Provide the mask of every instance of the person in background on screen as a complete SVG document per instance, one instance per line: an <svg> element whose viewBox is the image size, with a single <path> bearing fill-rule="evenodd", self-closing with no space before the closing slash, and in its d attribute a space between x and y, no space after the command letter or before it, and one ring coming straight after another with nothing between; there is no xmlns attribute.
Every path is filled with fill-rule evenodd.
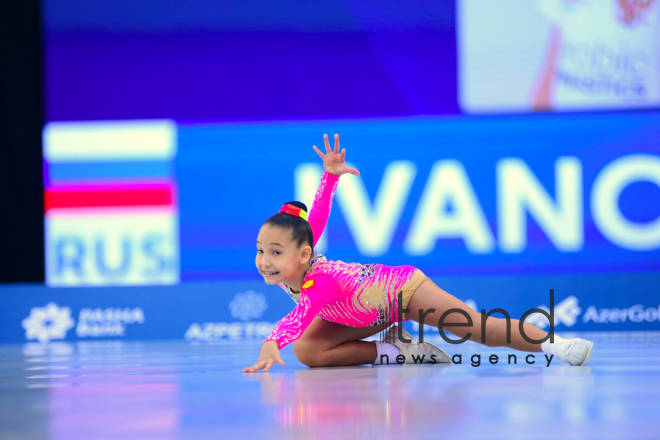
<svg viewBox="0 0 660 440"><path fill-rule="evenodd" d="M345 149L340 151L339 136L335 135L334 151L330 147L328 136L324 135L325 155L314 145L315 152L322 158L325 169L309 215L303 202L289 202L263 224L257 238L256 267L267 284L276 284L286 291L298 305L277 324L263 345L257 362L242 372L268 371L275 363L284 365L279 352L286 344L294 343L294 351L298 359L307 366L349 366L365 364L397 363L397 356L403 355L406 363L446 363L452 361L445 352L428 342L417 343L401 328L392 325L382 341L361 341L378 333L402 318L437 325L445 310L457 309L443 320L444 325L459 324L448 329L454 335L490 346L504 346L528 352L543 352L574 365L583 365L591 355L593 343L582 339L563 339L555 335L553 344L548 340L538 343L549 334L529 323L524 323L525 339L519 329L519 320L488 317L482 340L482 315L439 287L415 267L349 263L328 260L312 251L327 224L334 193L338 185L340 176L347 173L359 175L358 171L345 165Z"/></svg>
<svg viewBox="0 0 660 440"><path fill-rule="evenodd" d="M539 8L552 23L549 39L548 55L542 68L533 93L532 106L535 111L631 108L640 108L660 105L660 8L658 0L538 0Z"/></svg>

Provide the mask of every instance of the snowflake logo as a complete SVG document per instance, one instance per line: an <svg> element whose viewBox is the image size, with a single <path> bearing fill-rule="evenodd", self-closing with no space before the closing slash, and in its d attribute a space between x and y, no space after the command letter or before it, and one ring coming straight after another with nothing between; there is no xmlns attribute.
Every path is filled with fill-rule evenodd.
<svg viewBox="0 0 660 440"><path fill-rule="evenodd" d="M56 303L51 302L42 308L38 307L32 308L29 316L22 321L22 325L26 332L26 339L36 339L45 344L54 339L64 339L68 330L72 328L75 324L71 314L71 309L68 307L58 307Z"/></svg>
<svg viewBox="0 0 660 440"><path fill-rule="evenodd" d="M263 294L252 291L246 291L248 292L236 294L233 300L229 303L229 307L232 317L239 319L243 321L247 321L261 317L268 306L265 296Z"/></svg>

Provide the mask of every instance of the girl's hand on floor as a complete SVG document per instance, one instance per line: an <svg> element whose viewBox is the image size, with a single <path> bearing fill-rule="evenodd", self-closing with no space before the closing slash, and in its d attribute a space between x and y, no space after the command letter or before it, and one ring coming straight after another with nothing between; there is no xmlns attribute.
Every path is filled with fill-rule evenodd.
<svg viewBox="0 0 660 440"><path fill-rule="evenodd" d="M257 362L253 366L245 368L241 371L244 373L249 372L255 372L264 368L264 372L268 372L275 362L285 367L285 363L282 361L276 341L268 341L263 344L260 356Z"/></svg>
<svg viewBox="0 0 660 440"><path fill-rule="evenodd" d="M324 140L326 152L328 154L323 154L316 146L312 146L316 152L321 158L323 160L325 171L339 176L346 173L352 174L356 176L360 174L358 170L348 167L345 163L346 150L344 148L340 153L339 135L335 134L334 141L335 139L334 152L330 147L328 135L324 133Z"/></svg>

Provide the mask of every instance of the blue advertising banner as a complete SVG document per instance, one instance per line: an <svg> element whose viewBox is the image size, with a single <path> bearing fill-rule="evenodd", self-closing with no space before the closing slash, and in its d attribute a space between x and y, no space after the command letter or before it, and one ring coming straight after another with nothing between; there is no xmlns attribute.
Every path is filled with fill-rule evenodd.
<svg viewBox="0 0 660 440"><path fill-rule="evenodd" d="M4 286L0 288L0 302L4 311L0 316L0 343L11 343L100 340L147 340L162 339L216 342L264 341L277 321L293 309L294 304L282 289L259 282L214 282L210 283L190 283L173 286L134 286L112 287L52 288L35 285ZM434 282L478 311L504 308L512 318L520 318L524 312L532 308L549 309L549 289L554 289L554 323L556 331L660 330L660 298L657 293L660 277L657 273L615 274L552 276L433 277ZM548 319L539 315L531 315L527 320L546 330L550 329ZM427 327L424 337L434 341L440 340L436 328ZM404 326L415 336L419 336L419 325L409 321Z"/></svg>

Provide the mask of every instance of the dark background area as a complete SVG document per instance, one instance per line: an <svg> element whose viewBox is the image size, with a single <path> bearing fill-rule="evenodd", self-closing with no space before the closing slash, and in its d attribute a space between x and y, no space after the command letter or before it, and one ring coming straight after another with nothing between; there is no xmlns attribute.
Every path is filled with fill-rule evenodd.
<svg viewBox="0 0 660 440"><path fill-rule="evenodd" d="M43 102L40 15L39 0L3 0L0 4L0 204L2 211L0 218L0 240L2 251L0 255L0 282L44 282L44 248L42 160L41 134L43 125Z"/></svg>

